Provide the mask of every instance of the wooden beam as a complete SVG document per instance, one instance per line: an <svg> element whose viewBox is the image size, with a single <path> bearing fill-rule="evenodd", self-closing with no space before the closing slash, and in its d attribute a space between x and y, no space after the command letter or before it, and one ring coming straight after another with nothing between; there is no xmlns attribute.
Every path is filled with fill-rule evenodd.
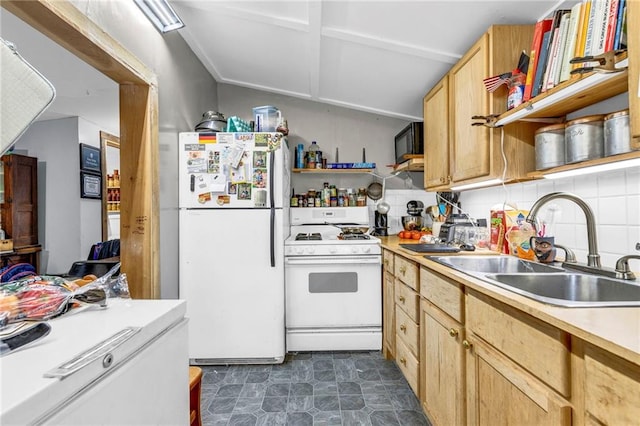
<svg viewBox="0 0 640 426"><path fill-rule="evenodd" d="M0 0L3 7L42 33L118 83L156 84L155 74L149 69L144 64L101 28L83 14L71 2L59 0L46 0L32 1Z"/></svg>
<svg viewBox="0 0 640 426"><path fill-rule="evenodd" d="M120 128L121 176L121 252L122 270L127 272L132 298L159 298L159 235L158 134L157 91L154 86L123 84L120 87L120 111L121 117Z"/></svg>

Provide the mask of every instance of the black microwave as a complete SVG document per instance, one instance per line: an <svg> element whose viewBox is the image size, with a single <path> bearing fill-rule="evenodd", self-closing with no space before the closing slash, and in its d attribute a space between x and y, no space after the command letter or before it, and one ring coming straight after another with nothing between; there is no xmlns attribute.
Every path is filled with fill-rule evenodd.
<svg viewBox="0 0 640 426"><path fill-rule="evenodd" d="M409 159L406 155L412 155L423 154L423 122L412 122L395 136L395 148L396 164L399 164Z"/></svg>

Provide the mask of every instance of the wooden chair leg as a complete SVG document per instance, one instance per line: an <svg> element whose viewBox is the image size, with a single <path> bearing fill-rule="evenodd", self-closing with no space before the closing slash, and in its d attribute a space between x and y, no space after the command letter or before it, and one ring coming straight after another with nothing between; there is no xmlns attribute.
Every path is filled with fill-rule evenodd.
<svg viewBox="0 0 640 426"><path fill-rule="evenodd" d="M190 426L202 426L201 411L200 407L201 405L201 388L202 370L200 367L190 366L189 371L190 413Z"/></svg>

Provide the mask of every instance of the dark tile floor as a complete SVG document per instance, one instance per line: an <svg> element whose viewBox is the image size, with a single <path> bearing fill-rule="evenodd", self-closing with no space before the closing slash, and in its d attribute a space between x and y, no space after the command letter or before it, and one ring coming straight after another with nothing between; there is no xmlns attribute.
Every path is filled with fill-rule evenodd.
<svg viewBox="0 0 640 426"><path fill-rule="evenodd" d="M315 352L288 354L282 365L203 366L201 405L204 426L223 425L291 425L295 426L316 425L397 425L401 426L418 425L429 425L417 399L394 362L385 360L380 352Z"/></svg>

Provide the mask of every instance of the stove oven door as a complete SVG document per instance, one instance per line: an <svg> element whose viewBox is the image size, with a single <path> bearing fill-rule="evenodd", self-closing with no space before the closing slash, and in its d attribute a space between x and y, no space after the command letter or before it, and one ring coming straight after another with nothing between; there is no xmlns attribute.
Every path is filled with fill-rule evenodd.
<svg viewBox="0 0 640 426"><path fill-rule="evenodd" d="M285 259L286 287L286 326L288 351L313 350L379 350L381 346L382 304L381 297L381 255L371 255L369 256L329 256L289 257Z"/></svg>

